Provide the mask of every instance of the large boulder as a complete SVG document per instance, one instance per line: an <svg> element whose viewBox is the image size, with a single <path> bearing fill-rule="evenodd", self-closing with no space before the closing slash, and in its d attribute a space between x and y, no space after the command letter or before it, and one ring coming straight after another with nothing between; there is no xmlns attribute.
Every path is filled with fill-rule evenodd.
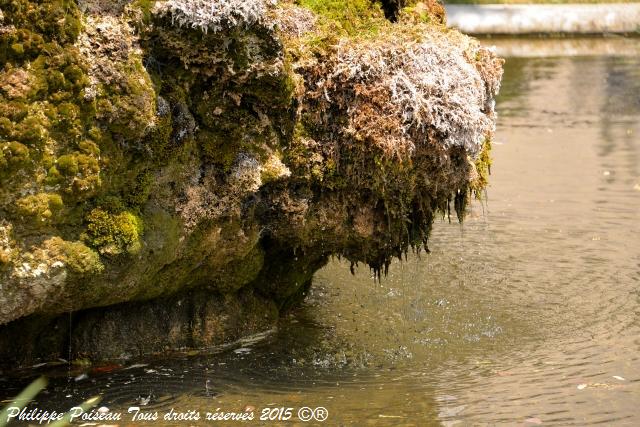
<svg viewBox="0 0 640 427"><path fill-rule="evenodd" d="M495 121L493 99L499 88L503 62L476 41L444 27L437 3L349 1L190 0L146 1L0 0L0 287L0 360L27 360L57 356L68 343L70 329L74 354L109 359L182 347L204 347L223 343L273 326L278 312L300 301L314 274L334 254L369 266L379 274L409 249L424 249L436 214L464 213L468 197L481 194L487 183L490 143Z"/></svg>

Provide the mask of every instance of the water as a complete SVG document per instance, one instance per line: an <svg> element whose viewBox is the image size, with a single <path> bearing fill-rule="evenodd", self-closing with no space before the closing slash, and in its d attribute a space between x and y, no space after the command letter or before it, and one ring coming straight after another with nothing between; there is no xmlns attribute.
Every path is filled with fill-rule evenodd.
<svg viewBox="0 0 640 427"><path fill-rule="evenodd" d="M326 425L581 425L640 425L640 96L640 57L593 57L509 59L501 95L498 101L499 124L495 140L493 176L486 203L476 203L463 226L445 221L436 222L430 246L433 253L392 265L389 276L378 284L365 268L351 276L348 264L335 261L317 274L313 290L303 306L282 320L279 330L215 355L176 355L124 370L115 366L96 369L78 367L50 372L52 383L35 404L40 408L63 410L95 394L104 395L103 405L125 412L131 405L163 414L170 410L225 411L254 410L257 418L265 407L293 407L293 419L280 425L305 425L296 418L299 407L325 407L329 414ZM28 381L5 380L0 386L7 398ZM207 424L161 421L149 425Z"/></svg>

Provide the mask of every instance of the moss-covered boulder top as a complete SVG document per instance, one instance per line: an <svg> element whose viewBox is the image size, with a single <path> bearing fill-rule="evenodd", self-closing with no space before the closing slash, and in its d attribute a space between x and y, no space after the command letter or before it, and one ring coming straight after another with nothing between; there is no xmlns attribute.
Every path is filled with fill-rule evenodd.
<svg viewBox="0 0 640 427"><path fill-rule="evenodd" d="M392 257L425 245L436 212L464 211L468 195L479 194L487 183L490 141L494 124L493 98L499 89L502 62L472 39L443 27L443 9L436 2L305 0L134 0L0 0L0 325L27 316L45 316L132 301L148 301L196 289L225 297L249 290L281 307L291 303L330 256L338 255L383 271Z"/></svg>

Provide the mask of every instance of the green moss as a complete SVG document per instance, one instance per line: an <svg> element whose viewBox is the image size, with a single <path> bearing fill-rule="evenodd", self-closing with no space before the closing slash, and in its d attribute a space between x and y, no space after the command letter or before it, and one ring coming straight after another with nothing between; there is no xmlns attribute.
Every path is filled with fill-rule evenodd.
<svg viewBox="0 0 640 427"><path fill-rule="evenodd" d="M488 185L491 172L492 159L490 154L492 146L490 139L486 139L482 147L480 154L474 163L477 174L477 178L471 183L470 188L476 198L481 198L483 191Z"/></svg>
<svg viewBox="0 0 640 427"><path fill-rule="evenodd" d="M94 142L90 140L83 140L78 143L78 147L84 154L88 155L93 158L99 158L101 152L99 146Z"/></svg>
<svg viewBox="0 0 640 427"><path fill-rule="evenodd" d="M2 78L15 78L17 72L23 75L19 97L9 100L0 95L0 146L2 153L0 161L0 174L10 177L14 189L35 183L47 185L47 192L65 193L65 201L72 205L93 196L100 187L100 142L93 140L90 134L95 117L95 105L85 99L85 89L89 83L88 68L74 43L81 29L79 8L74 0L0 0L5 23L11 30L0 32L0 60L7 60L6 69L15 69L14 73L4 73ZM49 214L44 197L37 199L24 199L15 207L26 220L46 220ZM0 83L7 87L16 84L8 80Z"/></svg>
<svg viewBox="0 0 640 427"><path fill-rule="evenodd" d="M172 118L170 114L167 114L163 117L157 118L156 124L145 137L144 142L146 146L150 149L155 160L161 162L166 162L172 154L175 154L175 147L170 146L171 137L173 129L172 122Z"/></svg>
<svg viewBox="0 0 640 427"><path fill-rule="evenodd" d="M55 70L50 70L47 77L48 89L53 90L59 90L64 89L66 82L65 76L61 71Z"/></svg>
<svg viewBox="0 0 640 427"><path fill-rule="evenodd" d="M45 183L50 186L57 186L61 184L64 180L64 179L63 175L59 172L56 166L50 166L47 172L47 177L46 175Z"/></svg>
<svg viewBox="0 0 640 427"><path fill-rule="evenodd" d="M328 35L332 33L334 34L355 36L372 35L377 34L381 27L387 24L384 14L379 4L370 0L353 0L349 1L337 0L299 0L295 3L311 10L320 16L320 25L325 26L328 31L323 31Z"/></svg>
<svg viewBox="0 0 640 427"><path fill-rule="evenodd" d="M138 207L143 205L148 200L154 180L153 174L148 171L142 171L133 182L133 187L126 190L128 190L124 197L127 204L132 207Z"/></svg>
<svg viewBox="0 0 640 427"><path fill-rule="evenodd" d="M0 117L6 118L15 123L25 118L28 114L28 105L21 101L5 101L0 103Z"/></svg>
<svg viewBox="0 0 640 427"><path fill-rule="evenodd" d="M86 218L87 224L88 240L89 244L97 248L101 254L110 255L117 255L125 252L131 254L136 253L140 250L141 244L140 239L143 232L143 224L141 218L132 213L127 211L116 214L109 213L97 207L89 213Z"/></svg>
<svg viewBox="0 0 640 427"><path fill-rule="evenodd" d="M12 31L3 32L0 36L0 63L18 62L22 62L26 60L32 60L37 57L44 44L44 40L40 35L26 29L17 28Z"/></svg>
<svg viewBox="0 0 640 427"><path fill-rule="evenodd" d="M59 157L53 167L49 168L48 179L50 183L57 183L63 185L63 190L79 200L94 194L101 184L99 161L93 153L89 154L85 154L78 152L74 152Z"/></svg>
<svg viewBox="0 0 640 427"><path fill-rule="evenodd" d="M57 237L48 240L45 244L50 253L57 257L69 268L71 272L81 276L85 276L99 274L104 270L104 266L100 260L98 253L86 246L83 242L79 241L69 242Z"/></svg>
<svg viewBox="0 0 640 427"><path fill-rule="evenodd" d="M96 204L100 206L100 208L110 214L118 214L126 210L126 206L121 198L113 195L104 195L106 196L101 196L96 199Z"/></svg>
<svg viewBox="0 0 640 427"><path fill-rule="evenodd" d="M49 41L55 41L62 44L75 42L82 28L80 12L74 0L41 0L37 1L21 0L0 0L0 7L4 14L4 24L39 33Z"/></svg>
<svg viewBox="0 0 640 427"><path fill-rule="evenodd" d="M197 137L198 143L201 148L204 155L212 162L221 167L223 171L228 172L230 171L238 154L243 148L238 143L238 138L235 138L233 133L225 135L223 132L216 132L208 130L203 130L198 133Z"/></svg>
<svg viewBox="0 0 640 427"><path fill-rule="evenodd" d="M80 115L80 109L78 105L69 102L65 102L58 105L57 110L59 115L59 119L67 123L73 123Z"/></svg>
<svg viewBox="0 0 640 427"><path fill-rule="evenodd" d="M77 153L76 156L78 164L80 170L85 176L97 174L100 170L98 160L94 157L85 154Z"/></svg>
<svg viewBox="0 0 640 427"><path fill-rule="evenodd" d="M11 142L7 144L4 144L2 148L5 153L9 159L17 164L21 164L27 162L29 159L29 152L28 148L24 145L18 142Z"/></svg>
<svg viewBox="0 0 640 427"><path fill-rule="evenodd" d="M152 13L151 12L157 0L134 0L131 4L132 7L137 9L142 12L142 18L144 23L148 23L151 22Z"/></svg>
<svg viewBox="0 0 640 427"><path fill-rule="evenodd" d="M40 145L47 139L48 135L46 119L43 117L33 116L29 116L15 126L15 138L21 142L28 145Z"/></svg>
<svg viewBox="0 0 640 427"><path fill-rule="evenodd" d="M433 17L431 15L428 10L416 7L408 7L403 11L403 15L418 21L425 24L429 24L433 21Z"/></svg>
<svg viewBox="0 0 640 427"><path fill-rule="evenodd" d="M88 78L86 74L86 70L85 70L76 63L72 63L63 69L63 74L67 81L70 81L72 84L77 85L84 87L88 82Z"/></svg>
<svg viewBox="0 0 640 427"><path fill-rule="evenodd" d="M39 194L26 196L18 199L16 203L17 213L22 216L31 217L36 223L50 223L55 221L62 211L64 207L63 201L60 195L53 193L41 193Z"/></svg>
<svg viewBox="0 0 640 427"><path fill-rule="evenodd" d="M29 149L24 145L13 140L12 142L0 143L0 152L2 152L2 161L0 161L0 171L10 172L15 171L27 165L30 159Z"/></svg>
<svg viewBox="0 0 640 427"><path fill-rule="evenodd" d="M220 166L226 173L230 170L239 153L250 153L260 160L265 160L268 153L267 147L276 148L287 143L293 132L294 120L292 120L295 101L296 84L290 67L286 63L281 71L272 75L261 75L257 78L249 79L240 85L232 84L228 87L220 84L218 79L212 79L203 84L203 90L194 90L193 101L195 105L194 111L197 121L200 125L200 131L197 136L198 145L208 160ZM242 94L241 98L235 99L227 94Z"/></svg>
<svg viewBox="0 0 640 427"><path fill-rule="evenodd" d="M10 139L12 135L13 131L13 126L14 128L12 121L7 117L0 117L0 138L6 139Z"/></svg>
<svg viewBox="0 0 640 427"><path fill-rule="evenodd" d="M273 77L269 76L261 76L261 78L248 81L242 88L243 97L248 97L250 100L259 102L263 105L273 108L286 108L290 106L296 87L292 72L287 65L282 73Z"/></svg>
<svg viewBox="0 0 640 427"><path fill-rule="evenodd" d="M64 175L69 176L75 176L79 172L79 168L78 161L75 155L71 154L61 156L57 159L56 166L57 170Z"/></svg>
<svg viewBox="0 0 640 427"><path fill-rule="evenodd" d="M99 255L94 251L89 248L83 243L78 241L78 242L67 243L64 247L65 255L67 259L67 266L74 272L83 275L95 274L103 271L104 267L100 260Z"/></svg>
<svg viewBox="0 0 640 427"><path fill-rule="evenodd" d="M92 126L87 133L87 136L95 142L100 141L101 141L103 137L103 133L98 127Z"/></svg>

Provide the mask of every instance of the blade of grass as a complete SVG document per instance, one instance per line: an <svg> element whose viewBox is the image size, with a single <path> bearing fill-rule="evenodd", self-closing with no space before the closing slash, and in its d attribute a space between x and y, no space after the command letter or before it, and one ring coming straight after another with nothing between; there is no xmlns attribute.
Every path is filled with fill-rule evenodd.
<svg viewBox="0 0 640 427"><path fill-rule="evenodd" d="M21 410L42 390L47 386L47 380L43 376L33 382L16 397L13 402L5 407L0 413L0 427L4 427L9 423L8 416L9 408L18 408Z"/></svg>

